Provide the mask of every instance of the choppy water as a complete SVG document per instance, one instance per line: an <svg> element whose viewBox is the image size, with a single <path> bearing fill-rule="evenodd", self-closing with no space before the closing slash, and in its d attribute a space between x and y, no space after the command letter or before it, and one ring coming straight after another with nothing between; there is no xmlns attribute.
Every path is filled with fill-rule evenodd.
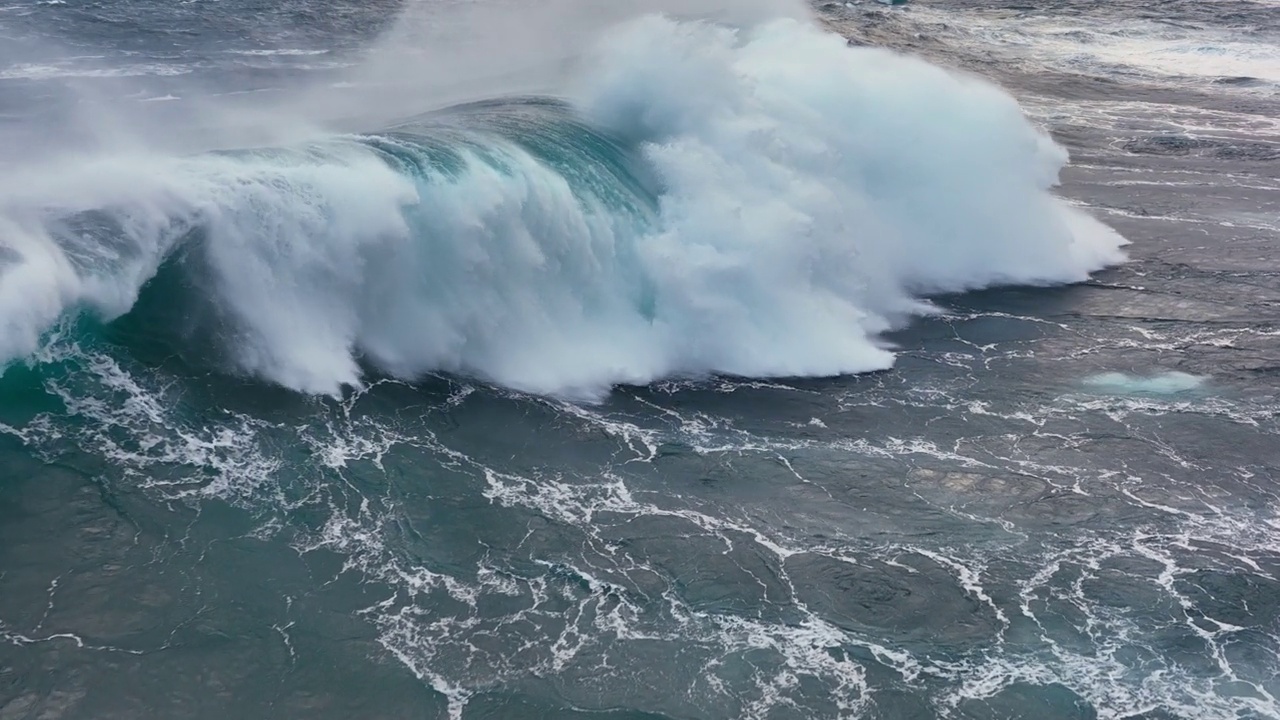
<svg viewBox="0 0 1280 720"><path fill-rule="evenodd" d="M1059 227L1030 191L1014 207L975 193L971 203L919 194L904 209L845 214L880 183L923 169L944 192L1043 157L938 116L867 121L916 133L845 173L832 210L806 181L831 168L805 153L806 142L842 150L849 125L830 127L803 112L761 145L683 116L677 156L615 154L635 221L667 229L669 265L591 247L598 267L555 253L546 238L587 238L629 248L630 230L553 223L528 209L602 200L600 175L569 175L568 195L540 194L531 180L512 214L492 188L486 215L429 214L432 313L369 331L387 300L345 272L377 255L315 259L335 226L363 229L384 221L383 204L358 213L325 198L358 196L346 173L287 185L266 170L225 172L239 186L311 191L318 220L294 223L248 202L230 203L221 185L176 185L215 162L174 149L276 137L253 114L271 102L331 111L333 103L295 96L302 83L357 96L372 82L360 67L398 8L285 3L259 7L20 3L0 9L0 164L25 170L87 155L105 142L99 122L84 122L86 105L151 130L141 171L87 176L33 170L5 184L7 232L31 227L27 197L78 210L105 197L117 216L88 215L73 268L138 269L138 302L74 285L95 312L55 311L34 349L0 376L0 717L1280 718L1280 100L1274 3L1111 3L998 7L917 0L905 8L827 7L823 21L858 40L919 54L1002 82L1029 115L1072 152L1058 192L1130 240L1130 262L1054 287L1002 287L933 296L940 313L898 317L913 292L960 289L1000 279L1069 281L1100 263L1064 251L1018 255L1018 229ZM891 369L836 378L750 377L805 364L840 342L870 368L886 357L875 324L765 283L805 250L817 259L805 269L844 258L825 242L825 221L852 223L861 263L803 287L896 323ZM713 242L724 216L671 213L648 183L694 190L699 169L764 148L777 182L725 171L693 209L728 198L746 212L777 196L807 221L757 228L751 221ZM860 113L910 107L925 76L891 63L848 92ZM0 255L5 347L16 347L38 297L11 290L34 245ZM452 124L412 125L424 187L464 173L439 144ZM619 300L615 281L593 289L596 305L492 277L640 279ZM528 247L510 238L533 238L542 262L448 263L447 249ZM911 220L938 207L978 230L933 247ZM596 404L510 388L577 390L575 379L623 381ZM275 238L290 253L203 255L218 239ZM364 117L434 109L395 92L395 109L343 105L340 116L372 133ZM907 152L936 140L971 161L953 175ZM675 335L621 334L633 317L697 319ZM309 378L364 378L334 397L286 389ZM251 283L261 269L300 257L307 272ZM887 252L858 223L896 232L906 250ZM273 230L232 234L257 207ZM504 124L536 159L561 157ZM365 189L382 180L363 160L349 162ZM677 83L658 61L632 79ZM524 155L486 155L515 178ZM152 268L136 238L164 238ZM437 353L443 326L465 338ZM408 254L383 266L417 276Z"/></svg>

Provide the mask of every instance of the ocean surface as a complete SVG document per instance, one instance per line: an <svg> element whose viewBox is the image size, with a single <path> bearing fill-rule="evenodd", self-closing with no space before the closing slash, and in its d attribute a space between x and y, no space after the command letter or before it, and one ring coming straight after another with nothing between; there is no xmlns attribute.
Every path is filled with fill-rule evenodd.
<svg viewBox="0 0 1280 720"><path fill-rule="evenodd" d="M1280 9L1273 0L839 3L376 0L0 0L0 718L885 719L1259 720L1280 717Z"/></svg>

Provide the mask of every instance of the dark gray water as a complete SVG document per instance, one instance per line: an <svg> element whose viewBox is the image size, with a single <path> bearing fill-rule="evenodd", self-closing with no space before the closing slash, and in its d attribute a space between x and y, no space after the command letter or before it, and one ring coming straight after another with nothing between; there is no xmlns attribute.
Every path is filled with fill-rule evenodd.
<svg viewBox="0 0 1280 720"><path fill-rule="evenodd" d="M164 327L203 308L180 300L188 276L163 269L119 320L65 317L0 382L0 718L1134 718L1280 718L1280 417L1280 262L1280 8L1264 3L1041 3L1019 7L918 0L904 9L830 6L823 21L859 41L901 49L999 81L1073 156L1059 193L1128 237L1131 261L1070 286L998 288L935 298L942 311L887 335L898 357L892 370L822 379L679 378L617 387L599 404L577 404L434 371L413 382L378 378L338 399L302 394L204 361L209 339L230 323L215 312L179 341ZM398 9L322 3L68 3L0 7L0 117L6 125L0 161L21 168L52 136L95 141L68 107L124 107L127 117L192 119L195 99L250 91L274 98L305 82L337 83ZM156 144L191 144L190 134L157 121Z"/></svg>

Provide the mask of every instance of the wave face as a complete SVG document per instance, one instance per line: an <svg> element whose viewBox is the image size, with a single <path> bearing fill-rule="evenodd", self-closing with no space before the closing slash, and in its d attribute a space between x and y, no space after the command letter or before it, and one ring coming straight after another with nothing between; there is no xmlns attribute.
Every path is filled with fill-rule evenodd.
<svg viewBox="0 0 1280 720"><path fill-rule="evenodd" d="M0 356L30 356L59 320L81 312L146 327L178 348L306 393L339 393L370 370L408 379L430 372L460 373L529 392L591 399L615 385L683 375L819 376L887 369L894 358L877 336L930 307L920 295L993 285L1073 282L1123 258L1121 237L1050 194L1067 154L1026 120L1015 101L997 87L885 51L855 47L802 22L784 19L742 31L654 16L619 26L596 47L568 101L513 99L453 108L381 132L273 149L242 150L189 157L119 156L36 173L0 204L0 234L10 246L0 257Z"/></svg>

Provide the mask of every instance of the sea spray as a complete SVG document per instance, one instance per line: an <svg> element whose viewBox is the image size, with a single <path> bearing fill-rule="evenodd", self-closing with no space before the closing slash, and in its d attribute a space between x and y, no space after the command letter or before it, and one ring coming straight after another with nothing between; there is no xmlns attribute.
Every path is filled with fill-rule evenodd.
<svg viewBox="0 0 1280 720"><path fill-rule="evenodd" d="M406 379L441 370L531 392L594 400L616 384L719 373L758 377L831 375L889 368L894 358L877 336L930 307L920 295L1010 283L1069 283L1122 258L1122 237L1051 196L1066 153L1027 121L1012 97L990 84L882 50L855 48L801 20L783 19L742 29L654 16L622 24L600 39L568 93L569 104L515 98L455 109L374 134L337 137L296 146L179 157L121 158L39 171L26 187L0 201L11 259L0 273L5 355L12 360L33 352L39 336L62 314L87 311L109 321L123 314L155 273L176 273L185 296L164 299L187 307L227 368L305 392L331 394L361 383L367 368ZM192 336L189 327L171 333L178 346Z"/></svg>

